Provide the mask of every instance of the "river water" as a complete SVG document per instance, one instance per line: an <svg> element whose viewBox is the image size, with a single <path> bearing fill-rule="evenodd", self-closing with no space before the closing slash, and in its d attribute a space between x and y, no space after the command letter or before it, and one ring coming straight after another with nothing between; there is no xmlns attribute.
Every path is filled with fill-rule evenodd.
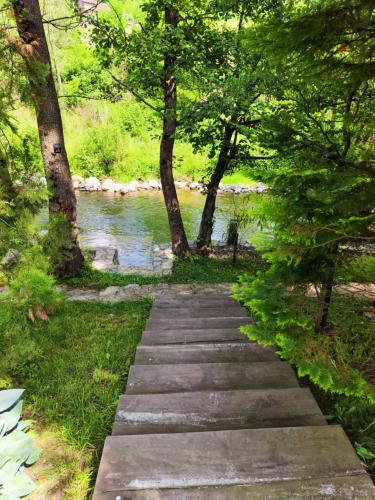
<svg viewBox="0 0 375 500"><path fill-rule="evenodd" d="M78 220L82 241L85 246L115 246L121 249L121 265L141 265L146 264L150 257L150 247L151 243L164 244L170 242L170 236L168 222L163 197L161 191L140 191L123 196L111 193L96 193L77 192ZM185 189L178 192L182 215L188 239L195 240L198 232L200 220L205 198L201 193ZM215 216L213 239L221 242L225 237L225 232L235 205L239 206L245 203L245 195L220 194L218 198L218 206ZM43 227L47 222L47 212L45 209L39 219ZM250 226L242 237L249 237L255 228Z"/></svg>

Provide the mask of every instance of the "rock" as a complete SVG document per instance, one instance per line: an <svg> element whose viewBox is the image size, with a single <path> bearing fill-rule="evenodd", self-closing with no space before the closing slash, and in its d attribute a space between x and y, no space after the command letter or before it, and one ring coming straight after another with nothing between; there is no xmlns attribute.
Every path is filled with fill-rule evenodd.
<svg viewBox="0 0 375 500"><path fill-rule="evenodd" d="M14 265L18 260L20 256L21 255L19 251L15 249L9 249L6 254L1 261L0 264L3 269L8 269Z"/></svg>
<svg viewBox="0 0 375 500"><path fill-rule="evenodd" d="M123 189L124 184L120 183L114 183L113 190L115 192L121 192L122 187Z"/></svg>
<svg viewBox="0 0 375 500"><path fill-rule="evenodd" d="M130 184L123 184L120 190L121 194L126 194L130 192L134 192L137 191L136 187L129 183Z"/></svg>
<svg viewBox="0 0 375 500"><path fill-rule="evenodd" d="M110 179L108 178L103 181L102 180L101 187L102 191L114 191L115 183Z"/></svg>
<svg viewBox="0 0 375 500"><path fill-rule="evenodd" d="M175 183L176 187L182 189L187 187L187 182L183 181L175 181Z"/></svg>
<svg viewBox="0 0 375 500"><path fill-rule="evenodd" d="M99 292L99 297L102 299L107 299L116 297L116 296L120 291L122 287L118 286L110 286Z"/></svg>
<svg viewBox="0 0 375 500"><path fill-rule="evenodd" d="M152 179L148 181L149 186L151 189L155 189L160 190L161 188L161 184L158 180L154 180Z"/></svg>
<svg viewBox="0 0 375 500"><path fill-rule="evenodd" d="M91 191L89 192L96 191L100 191L102 190L100 181L95 177L88 177L84 182L79 185L79 189L83 191Z"/></svg>
<svg viewBox="0 0 375 500"><path fill-rule="evenodd" d="M84 182L84 178L82 176L78 175L72 175L72 181L73 187L74 189L78 189L80 185L80 184Z"/></svg>
<svg viewBox="0 0 375 500"><path fill-rule="evenodd" d="M122 288L125 290L130 291L140 290L141 286L138 284L131 284L121 287Z"/></svg>
<svg viewBox="0 0 375 500"><path fill-rule="evenodd" d="M31 182L40 186L45 186L47 185L47 181L46 178L39 173L34 173L31 177Z"/></svg>
<svg viewBox="0 0 375 500"><path fill-rule="evenodd" d="M191 190L195 190L199 188L199 183L195 182L191 182L189 185L189 189Z"/></svg>
<svg viewBox="0 0 375 500"><path fill-rule="evenodd" d="M135 180L134 180L129 183L128 184L129 187L134 189L131 189L134 191L140 189L141 184L140 183L139 181Z"/></svg>
<svg viewBox="0 0 375 500"><path fill-rule="evenodd" d="M106 247L97 247L93 249L95 251L95 255L94 259L92 263L92 267L97 270L108 271L114 271L114 267L119 265L118 254L118 249L111 247Z"/></svg>

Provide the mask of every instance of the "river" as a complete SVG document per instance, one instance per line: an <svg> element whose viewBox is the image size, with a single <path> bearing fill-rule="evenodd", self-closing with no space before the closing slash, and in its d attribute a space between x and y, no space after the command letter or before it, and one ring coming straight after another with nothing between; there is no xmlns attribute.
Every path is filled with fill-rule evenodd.
<svg viewBox="0 0 375 500"><path fill-rule="evenodd" d="M142 265L143 261L148 260L150 243L163 244L170 242L169 227L163 197L160 191L140 191L123 196L111 193L97 193L77 192L78 216L78 223L83 244L87 246L114 246L122 248L122 265ZM185 189L178 192L184 224L189 240L194 240L197 234L205 198L201 193ZM215 216L213 239L220 241L224 239L227 225L233 211L234 205L239 206L245 203L245 195L220 194L218 198L218 206ZM42 226L46 226L48 215L45 209L40 216L39 220ZM249 237L255 228L250 226L242 236ZM124 247L128 247L126 252Z"/></svg>

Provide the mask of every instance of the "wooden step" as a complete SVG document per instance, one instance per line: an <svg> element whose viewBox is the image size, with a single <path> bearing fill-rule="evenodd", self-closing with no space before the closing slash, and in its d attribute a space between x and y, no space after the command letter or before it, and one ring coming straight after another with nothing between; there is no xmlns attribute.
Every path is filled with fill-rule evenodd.
<svg viewBox="0 0 375 500"><path fill-rule="evenodd" d="M298 383L293 371L289 364L279 361L273 362L237 363L180 364L176 365L134 365L130 368L126 390L126 394L141 394L164 393L196 391L210 391L229 390L285 388L298 387Z"/></svg>
<svg viewBox="0 0 375 500"><path fill-rule="evenodd" d="M348 439L340 426L323 426L236 430L195 433L157 434L126 436L111 436L106 439L96 484L96 493L154 489L162 490L166 488L189 488L205 486L223 486L247 484L272 483L276 481L303 481L313 479L322 479L325 484L328 478L347 477L364 474L364 470Z"/></svg>
<svg viewBox="0 0 375 500"><path fill-rule="evenodd" d="M375 488L369 476L363 474L359 475L348 475L315 479L287 480L268 483L257 483L249 485L219 486L170 489L153 489L133 491L118 490L109 492L102 492L95 490L93 500L221 500L343 500L373 500L375 496Z"/></svg>
<svg viewBox="0 0 375 500"><path fill-rule="evenodd" d="M208 392L194 392L165 394L125 395L121 396L117 410L112 434L117 435L134 434L199 432L211 430L219 430L323 425L327 424L309 389L292 389L242 390Z"/></svg>
<svg viewBox="0 0 375 500"><path fill-rule="evenodd" d="M141 345L152 345L175 344L205 343L234 342L249 342L246 336L237 328L219 328L215 329L175 329L155 331L149 331L145 330L141 339Z"/></svg>
<svg viewBox="0 0 375 500"><path fill-rule="evenodd" d="M157 319L149 319L146 326L146 330L151 331L157 330L180 329L220 329L237 328L243 325L253 322L253 320L247 316L242 318L235 317L215 318L217 317L194 318L179 318Z"/></svg>
<svg viewBox="0 0 375 500"><path fill-rule="evenodd" d="M154 301L153 307L158 308L166 309L180 307L203 307L207 308L230 307L235 307L241 305L237 301L231 298L223 296L219 296L212 298L203 296L198 298L194 297L178 298L173 297L165 298L159 298Z"/></svg>
<svg viewBox="0 0 375 500"><path fill-rule="evenodd" d="M187 307L161 308L153 307L150 314L150 319L154 320L161 319L206 318L226 318L228 317L233 318L235 317L244 318L248 317L246 309L238 305L228 307L215 308L197 307Z"/></svg>
<svg viewBox="0 0 375 500"><path fill-rule="evenodd" d="M206 363L246 362L267 361L277 361L278 359L274 349L270 347L261 346L255 343L238 342L232 343L199 343L184 345L159 345L155 346L139 345L136 351L135 364L171 364Z"/></svg>

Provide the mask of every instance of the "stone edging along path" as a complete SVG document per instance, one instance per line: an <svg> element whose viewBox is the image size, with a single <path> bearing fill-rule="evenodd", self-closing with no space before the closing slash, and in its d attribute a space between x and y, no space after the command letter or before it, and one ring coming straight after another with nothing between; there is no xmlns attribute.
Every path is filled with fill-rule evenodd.
<svg viewBox="0 0 375 500"><path fill-rule="evenodd" d="M119 302L125 300L135 300L148 297L153 298L157 298L175 293L182 295L194 294L198 291L202 293L229 293L234 283L206 284L169 284L161 283L146 285L131 284L124 286L110 286L102 290L86 288L71 288L63 286L58 287L59 291L63 291L68 301L87 301L110 302ZM348 283L348 284L335 287L335 291L342 294L353 295L369 300L375 300L375 284Z"/></svg>
<svg viewBox="0 0 375 500"><path fill-rule="evenodd" d="M102 290L85 288L70 288L63 286L57 288L63 292L69 301L88 301L111 302L117 302L125 300L134 300L148 297L152 298L156 298L175 293L182 295L194 293L198 290L202 293L230 293L232 285L231 283L224 283L220 284L210 284L206 285L194 284L157 284L145 285L131 284L124 286L110 286Z"/></svg>

